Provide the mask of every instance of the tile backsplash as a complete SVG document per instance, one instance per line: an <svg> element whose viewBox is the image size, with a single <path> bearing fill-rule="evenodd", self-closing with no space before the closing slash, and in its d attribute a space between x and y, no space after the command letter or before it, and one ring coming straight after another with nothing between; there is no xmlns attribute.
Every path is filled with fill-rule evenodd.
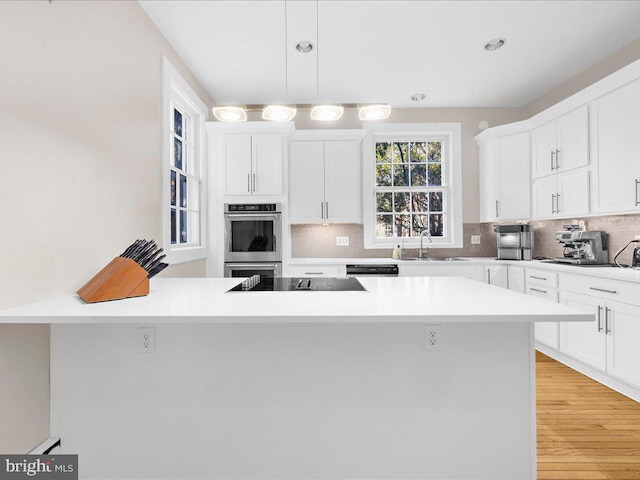
<svg viewBox="0 0 640 480"><path fill-rule="evenodd" d="M363 242L363 226L359 224L333 224L329 225L299 224L290 226L291 232L292 258L391 258L392 249L365 249ZM429 250L432 257L464 256L493 257L497 255L495 235L493 228L494 224L482 223L465 223L463 227L464 244L462 248L448 249L434 248ZM640 235L640 214L580 218L574 220L584 220L588 230L603 230L609 234L609 259L611 263L616 252L637 235ZM562 255L562 247L555 239L555 233L561 229L564 224L573 223L573 219L533 221L535 240L534 256L551 258ZM620 258L621 263L630 263L633 246L630 246ZM336 239L338 237L349 237L350 246L336 246ZM471 235L481 235L481 245L471 245ZM417 249L405 249L405 256L417 256Z"/></svg>

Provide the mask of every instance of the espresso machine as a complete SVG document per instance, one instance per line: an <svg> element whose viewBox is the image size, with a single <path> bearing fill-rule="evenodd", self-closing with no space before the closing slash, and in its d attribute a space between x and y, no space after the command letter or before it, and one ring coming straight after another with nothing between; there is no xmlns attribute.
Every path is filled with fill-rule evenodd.
<svg viewBox="0 0 640 480"><path fill-rule="evenodd" d="M607 233L603 231L561 231L556 233L555 237L563 246L563 257L554 257L554 262L559 263L565 263L579 265L600 265L608 263Z"/></svg>

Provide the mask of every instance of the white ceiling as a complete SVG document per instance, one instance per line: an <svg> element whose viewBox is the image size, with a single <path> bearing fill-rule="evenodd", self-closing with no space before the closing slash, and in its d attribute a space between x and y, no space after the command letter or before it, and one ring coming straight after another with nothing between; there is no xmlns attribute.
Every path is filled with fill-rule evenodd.
<svg viewBox="0 0 640 480"><path fill-rule="evenodd" d="M396 107L522 106L602 59L640 36L640 1L314 1L168 1L140 0L141 5L218 104L319 103L360 103L387 102ZM506 46L497 51L487 53L482 46L495 37L506 37ZM318 47L309 54L298 53L294 47L300 40L310 40ZM408 98L417 91L427 94L426 102L414 103Z"/></svg>

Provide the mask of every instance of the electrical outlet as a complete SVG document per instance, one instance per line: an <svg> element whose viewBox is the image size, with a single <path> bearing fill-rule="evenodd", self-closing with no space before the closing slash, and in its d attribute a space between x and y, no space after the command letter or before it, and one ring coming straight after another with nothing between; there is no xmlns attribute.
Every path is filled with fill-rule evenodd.
<svg viewBox="0 0 640 480"><path fill-rule="evenodd" d="M138 330L138 353L155 353L155 329L152 327L139 327Z"/></svg>
<svg viewBox="0 0 640 480"><path fill-rule="evenodd" d="M481 243L481 236L479 235L472 235L471 238L471 244L474 245L480 245Z"/></svg>
<svg viewBox="0 0 640 480"><path fill-rule="evenodd" d="M437 325L425 325L425 349L429 351L434 351L439 349L441 345L442 338L441 331L441 327Z"/></svg>
<svg viewBox="0 0 640 480"><path fill-rule="evenodd" d="M345 237L336 237L336 246L349 246L349 237L347 236Z"/></svg>

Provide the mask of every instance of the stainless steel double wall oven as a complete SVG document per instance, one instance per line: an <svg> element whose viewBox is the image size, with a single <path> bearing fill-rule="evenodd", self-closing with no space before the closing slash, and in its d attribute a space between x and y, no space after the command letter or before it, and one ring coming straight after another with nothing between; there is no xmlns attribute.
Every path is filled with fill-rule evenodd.
<svg viewBox="0 0 640 480"><path fill-rule="evenodd" d="M269 278L281 276L282 251L280 242L282 234L281 204L225 204L225 239L224 243L225 249L224 258L225 262L224 277L243 277L255 275Z"/></svg>

